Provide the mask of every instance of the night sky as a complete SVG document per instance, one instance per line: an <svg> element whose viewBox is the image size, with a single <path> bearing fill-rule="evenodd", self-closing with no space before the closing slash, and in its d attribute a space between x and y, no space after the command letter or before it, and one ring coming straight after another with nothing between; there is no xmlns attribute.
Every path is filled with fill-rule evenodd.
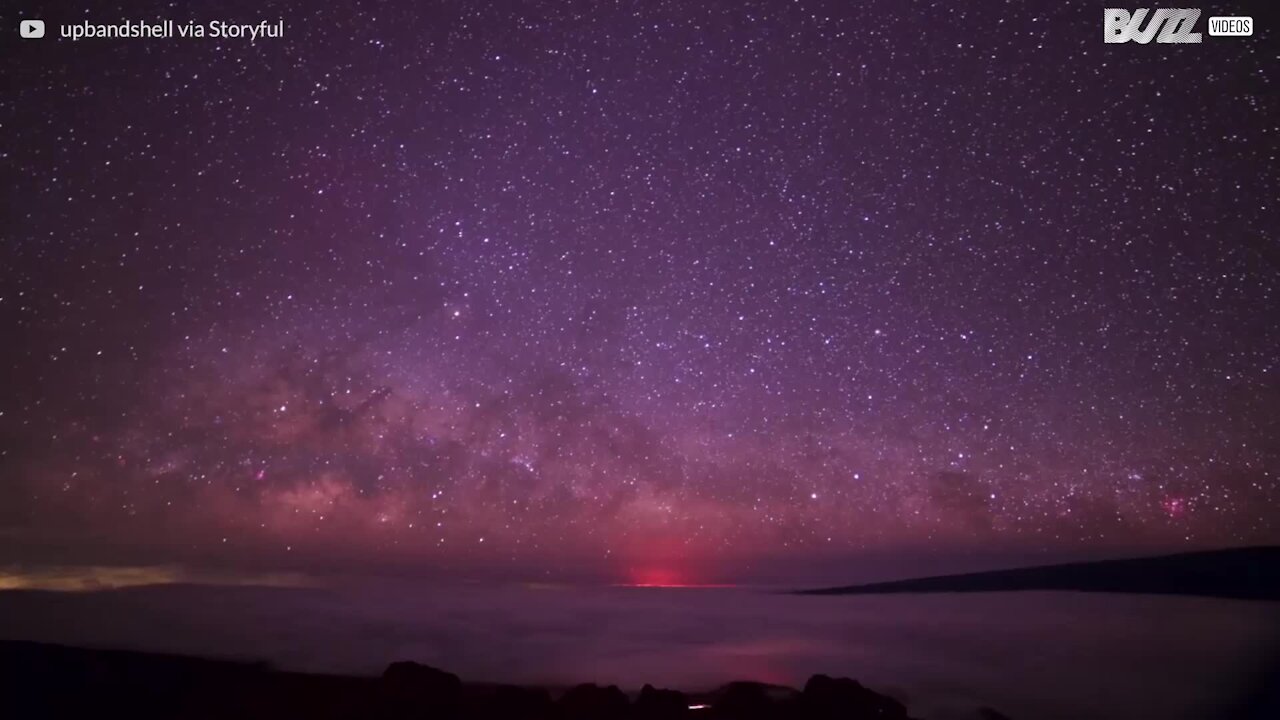
<svg viewBox="0 0 1280 720"><path fill-rule="evenodd" d="M1280 247L1280 64L1266 16L1252 39L1208 37L1200 45L1104 45L1101 6L1092 3L556 2L396 2L337 8L313 2L104 5L4 13L0 107L3 238L0 260L0 562L202 564L594 577L630 583L695 583L750 579L767 567L900 554L1105 554L1280 542ZM59 23L156 19L286 22L280 40L60 40ZM49 38L18 40L18 15L49 21Z"/></svg>

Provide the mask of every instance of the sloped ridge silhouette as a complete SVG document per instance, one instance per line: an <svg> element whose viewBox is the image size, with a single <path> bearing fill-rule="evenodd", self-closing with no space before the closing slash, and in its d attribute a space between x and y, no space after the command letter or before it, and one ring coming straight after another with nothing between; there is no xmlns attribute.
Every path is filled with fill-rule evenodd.
<svg viewBox="0 0 1280 720"><path fill-rule="evenodd" d="M1268 546L1185 553L1153 557L1060 564L984 572L928 577L885 582L797 591L797 594L824 595L955 592L994 592L1048 590L1201 596L1250 600L1280 600L1280 547Z"/></svg>

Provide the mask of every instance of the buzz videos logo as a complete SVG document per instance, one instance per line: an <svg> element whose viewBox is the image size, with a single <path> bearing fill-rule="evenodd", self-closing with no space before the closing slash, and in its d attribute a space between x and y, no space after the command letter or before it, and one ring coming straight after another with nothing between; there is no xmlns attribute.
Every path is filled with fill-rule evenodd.
<svg viewBox="0 0 1280 720"><path fill-rule="evenodd" d="M1192 31L1201 14L1200 9L1178 9L1160 8L1151 13L1149 8L1143 8L1132 11L1116 8L1109 8L1104 11L1105 43L1122 43L1133 41L1143 44L1149 43L1154 37L1157 43L1202 43L1202 34ZM1151 16L1144 29L1140 28L1150 12Z"/></svg>
<svg viewBox="0 0 1280 720"><path fill-rule="evenodd" d="M1117 8L1106 8L1104 12L1104 41L1110 44L1133 42L1147 44L1153 40L1157 43L1186 44L1198 44L1203 42L1203 34L1194 30L1202 12L1199 8L1143 8L1132 10ZM1254 27L1253 18L1244 16L1216 16L1209 18L1208 27L1210 36L1252 36Z"/></svg>

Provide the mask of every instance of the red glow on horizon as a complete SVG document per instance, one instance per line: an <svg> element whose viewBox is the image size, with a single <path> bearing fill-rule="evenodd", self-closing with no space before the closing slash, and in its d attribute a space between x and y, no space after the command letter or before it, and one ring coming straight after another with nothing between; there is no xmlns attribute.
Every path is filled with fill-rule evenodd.
<svg viewBox="0 0 1280 720"><path fill-rule="evenodd" d="M628 571L628 579L616 585L620 587L645 588L712 588L735 587L731 584L724 584L702 583L694 581L685 574L675 569L667 567L647 567L643 568L633 568Z"/></svg>
<svg viewBox="0 0 1280 720"><path fill-rule="evenodd" d="M630 571L627 585L639 587L675 587L684 586L688 584L683 575L671 567L645 567L641 568L634 568Z"/></svg>

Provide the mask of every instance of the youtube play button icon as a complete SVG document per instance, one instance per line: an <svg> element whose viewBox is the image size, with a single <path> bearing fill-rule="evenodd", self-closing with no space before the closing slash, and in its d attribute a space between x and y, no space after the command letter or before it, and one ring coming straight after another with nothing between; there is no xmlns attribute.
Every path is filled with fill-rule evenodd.
<svg viewBox="0 0 1280 720"><path fill-rule="evenodd" d="M20 34L22 38L29 39L36 39L43 38L45 34L45 23L41 20L22 20L20 23Z"/></svg>

